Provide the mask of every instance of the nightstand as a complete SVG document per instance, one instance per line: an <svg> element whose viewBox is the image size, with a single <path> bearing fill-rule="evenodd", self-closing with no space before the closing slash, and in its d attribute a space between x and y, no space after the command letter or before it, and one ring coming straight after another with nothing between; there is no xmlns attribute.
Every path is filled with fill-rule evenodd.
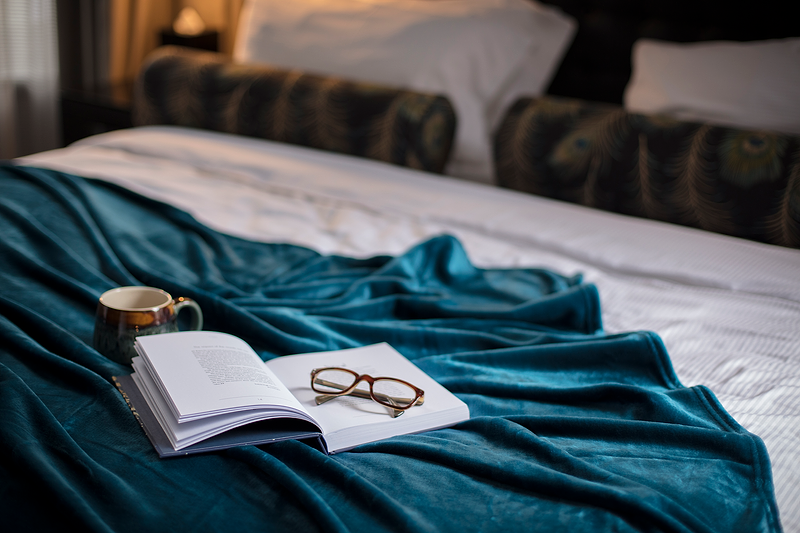
<svg viewBox="0 0 800 533"><path fill-rule="evenodd" d="M75 141L88 136L113 130L131 127L131 104L132 82L111 87L96 88L89 90L64 89L61 93L61 108L63 141L66 146Z"/></svg>
<svg viewBox="0 0 800 533"><path fill-rule="evenodd" d="M162 30L160 36L162 45L175 45L200 49L216 52L218 51L219 36L219 32L215 30L206 31L197 35L189 36L182 35L175 33L172 29Z"/></svg>
<svg viewBox="0 0 800 533"><path fill-rule="evenodd" d="M113 130L132 127L131 106L133 81L112 86L97 87L90 89L61 89L61 108L63 141L65 145L88 136ZM181 36L170 30L160 32L161 45L171 44L213 51L217 51L219 36L218 31L207 31L195 36Z"/></svg>

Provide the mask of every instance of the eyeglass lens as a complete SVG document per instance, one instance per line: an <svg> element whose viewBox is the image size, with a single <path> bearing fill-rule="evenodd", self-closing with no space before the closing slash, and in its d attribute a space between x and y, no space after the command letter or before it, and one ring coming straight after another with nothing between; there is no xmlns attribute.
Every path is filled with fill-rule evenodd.
<svg viewBox="0 0 800 533"><path fill-rule="evenodd" d="M351 373L333 369L329 370L323 370L317 373L314 380L315 390L322 393L335 394L340 393L352 386L358 376Z"/></svg>

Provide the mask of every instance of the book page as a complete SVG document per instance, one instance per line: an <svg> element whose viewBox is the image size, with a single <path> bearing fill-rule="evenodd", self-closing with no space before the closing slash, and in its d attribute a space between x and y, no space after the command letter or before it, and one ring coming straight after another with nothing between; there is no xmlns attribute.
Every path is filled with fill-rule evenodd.
<svg viewBox="0 0 800 533"><path fill-rule="evenodd" d="M172 414L161 395L151 393L159 390L148 371L142 367L141 357L133 357L132 362L135 371L131 376L153 415L161 426L172 447L176 450L180 450L211 437L251 422L283 417L286 413L279 409L259 410L247 410L187 421L180 423Z"/></svg>
<svg viewBox="0 0 800 533"><path fill-rule="evenodd" d="M287 388L263 362L247 343L237 337L223 333L206 331L187 331L183 332L138 337L136 343L144 367L162 394L175 418L180 421L194 420L212 415L275 406L298 412L305 411Z"/></svg>
<svg viewBox="0 0 800 533"><path fill-rule="evenodd" d="M358 348L280 357L266 363L323 430L330 452L391 436L445 426L469 418L468 408L463 402L387 344L382 343ZM343 396L316 406L315 398L318 394L311 389L310 375L313 368L342 367L375 377L390 377L402 379L426 391L424 404L412 407L396 418L391 417L391 410L371 400L352 396ZM368 385L363 381L360 386L367 391Z"/></svg>

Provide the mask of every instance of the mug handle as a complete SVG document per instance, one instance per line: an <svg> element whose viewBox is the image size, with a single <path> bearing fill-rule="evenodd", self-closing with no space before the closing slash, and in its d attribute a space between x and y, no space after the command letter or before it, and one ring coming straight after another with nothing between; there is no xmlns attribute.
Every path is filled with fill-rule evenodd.
<svg viewBox="0 0 800 533"><path fill-rule="evenodd" d="M184 297L175 298L174 310L177 318L178 313L183 309L189 309L192 315L190 321L189 330L201 330L203 325L203 315L199 305L192 299Z"/></svg>

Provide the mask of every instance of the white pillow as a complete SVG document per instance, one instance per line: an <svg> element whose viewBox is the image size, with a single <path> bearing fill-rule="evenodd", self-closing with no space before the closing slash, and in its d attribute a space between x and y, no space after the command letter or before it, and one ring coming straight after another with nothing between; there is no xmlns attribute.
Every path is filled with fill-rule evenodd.
<svg viewBox="0 0 800 533"><path fill-rule="evenodd" d="M521 95L538 95L544 92L575 32L576 23L558 10L527 0L247 0L243 8L234 53L235 61L263 63L316 73L440 94L447 96L456 111L457 125L453 154L445 171L449 174L485 182L493 181L491 135L509 106Z"/></svg>
<svg viewBox="0 0 800 533"><path fill-rule="evenodd" d="M650 114L656 113L669 114L683 120L706 122L748 129L764 129L800 135L800 37L750 42L729 42L725 41L683 44L642 39L634 43L632 61L632 76L624 94L624 107L631 112Z"/></svg>

